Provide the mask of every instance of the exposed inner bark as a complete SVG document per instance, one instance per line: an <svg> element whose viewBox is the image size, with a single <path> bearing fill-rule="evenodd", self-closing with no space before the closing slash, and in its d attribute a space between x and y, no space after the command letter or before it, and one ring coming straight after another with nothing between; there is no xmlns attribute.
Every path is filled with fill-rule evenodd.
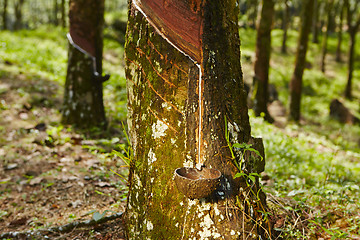
<svg viewBox="0 0 360 240"><path fill-rule="evenodd" d="M148 19L158 32L160 34L166 38L178 48L197 62L201 62L201 45L202 23L201 11L200 10L202 0L191 0L183 1L171 0L167 1L159 0L133 0L134 3L138 8Z"/></svg>

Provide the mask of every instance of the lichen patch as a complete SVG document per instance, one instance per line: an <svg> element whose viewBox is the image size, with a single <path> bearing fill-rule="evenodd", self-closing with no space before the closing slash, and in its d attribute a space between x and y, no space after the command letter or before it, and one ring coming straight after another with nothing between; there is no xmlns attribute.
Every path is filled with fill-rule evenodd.
<svg viewBox="0 0 360 240"><path fill-rule="evenodd" d="M162 137L166 135L165 132L168 128L168 126L163 122L159 120L157 122L152 125L152 135L154 139L157 139ZM166 120L165 118L164 120Z"/></svg>

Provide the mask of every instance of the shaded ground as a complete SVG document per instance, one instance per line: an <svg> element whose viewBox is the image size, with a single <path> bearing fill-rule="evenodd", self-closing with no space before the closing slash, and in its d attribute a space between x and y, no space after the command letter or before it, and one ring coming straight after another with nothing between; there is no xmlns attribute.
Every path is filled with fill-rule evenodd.
<svg viewBox="0 0 360 240"><path fill-rule="evenodd" d="M124 207L126 195L126 185L121 182L121 178L109 171L111 167L117 171L121 161L110 154L111 150L100 144L102 140L85 138L83 134L79 134L69 128L59 125L61 100L56 96L61 96L57 85L45 80L20 74L14 77L0 77L0 233L42 228L47 228L75 221L95 218L94 212L102 213L107 210L105 216L124 211ZM99 226L93 226L84 230L75 230L67 234L56 234L52 236L61 239L119 239L123 237L121 220L118 219ZM111 134L108 136L114 144L123 142L118 138L112 138Z"/></svg>

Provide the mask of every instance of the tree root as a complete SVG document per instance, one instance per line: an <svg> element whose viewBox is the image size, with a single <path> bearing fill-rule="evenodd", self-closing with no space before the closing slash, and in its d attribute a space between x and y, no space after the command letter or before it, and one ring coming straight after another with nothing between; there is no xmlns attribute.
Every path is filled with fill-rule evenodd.
<svg viewBox="0 0 360 240"><path fill-rule="evenodd" d="M16 238L27 239L31 237L36 237L42 239L51 239L45 234L54 233L67 233L77 228L95 226L115 219L122 218L123 214L122 211L121 213L117 213L106 217L104 217L98 220L97 221L93 219L80 222L74 222L66 224L61 226L53 227L47 229L43 229L31 230L20 232L11 232L1 233L0 235L0 239L7 238Z"/></svg>

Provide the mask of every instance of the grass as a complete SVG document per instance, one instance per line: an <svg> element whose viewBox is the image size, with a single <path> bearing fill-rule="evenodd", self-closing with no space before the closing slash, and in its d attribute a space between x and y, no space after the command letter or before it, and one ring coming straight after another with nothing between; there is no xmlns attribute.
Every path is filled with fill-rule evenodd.
<svg viewBox="0 0 360 240"><path fill-rule="evenodd" d="M345 63L335 63L334 58L336 43L335 35L330 35L329 42L328 71L324 74L319 71L320 47L310 43L308 57L313 67L305 71L303 84L302 115L305 120L303 125L290 124L281 129L267 123L260 118L255 118L250 110L250 116L253 135L263 136L266 153L266 173L274 183L264 188L268 193L277 197L288 198L297 204L286 207L299 216L302 209L307 209L306 232L301 231L288 219L281 228L284 237L295 239L317 236L321 232L322 236L329 236L337 238L354 235L360 235L360 219L357 213L360 211L359 195L360 176L360 126L344 125L328 118L330 101L334 98L341 98L354 112L358 111L360 64L359 58L360 52L358 47L354 77L354 101L346 101L341 97L345 87L347 70ZM64 29L46 26L33 30L25 30L16 32L2 31L0 42L0 76L16 76L22 73L35 79L45 79L59 86L59 95L65 80L67 55L67 43ZM124 73L123 47L112 38L104 38L104 72L111 74L111 79L104 84L104 101L110 125L119 127L126 119L126 81ZM280 54L282 30L273 30L272 35L272 53L270 75L270 83L275 85L279 93L279 98L287 107L288 103L288 87L292 72L298 32L289 30L288 54ZM256 32L250 29L240 29L243 72L245 80L251 82L252 77ZM121 140L113 137L108 140L98 140L104 148L89 148L94 154L98 154L101 161L115 157L109 151L117 146ZM348 38L345 34L342 47L345 59ZM7 106L0 104L0 110L5 110Z"/></svg>

